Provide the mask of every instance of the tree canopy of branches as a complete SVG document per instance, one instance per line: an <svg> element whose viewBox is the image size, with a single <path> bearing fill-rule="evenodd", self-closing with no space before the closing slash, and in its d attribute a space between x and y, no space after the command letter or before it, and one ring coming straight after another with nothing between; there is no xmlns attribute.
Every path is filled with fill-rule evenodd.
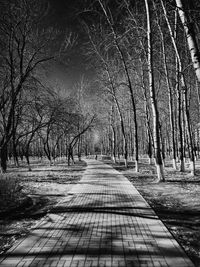
<svg viewBox="0 0 200 267"><path fill-rule="evenodd" d="M19 0L15 1L10 0L8 4L0 0L1 7L0 34L0 101L0 148L1 168L2 172L6 172L8 159L13 157L16 164L19 164L18 156L25 156L30 169L29 155L43 155L42 149L50 162L63 153L63 147L67 147L70 135L74 132L73 142L89 129L93 120L77 108L78 104L68 97L63 99L62 96L56 93L56 88L50 87L43 84L40 79L41 74L50 61L60 60L60 56L65 56L68 51L75 41L75 37L71 31L62 35L57 29L45 27L44 21L47 10L47 2L38 0L28 1ZM72 148L70 152L72 156Z"/></svg>
<svg viewBox="0 0 200 267"><path fill-rule="evenodd" d="M148 154L150 163L153 155L157 168L158 181L164 180L164 174L163 169L166 157L170 157L173 162L173 166L176 170L179 164L180 171L184 171L186 158L191 160L191 173L195 176L195 160L199 154L199 121L200 117L199 62L199 29L200 24L196 11L200 9L199 2L195 0L192 5L186 1L176 0L169 1L159 0L129 1L125 0L121 1L108 1L98 0L93 3L82 18L82 24L88 37L87 54L96 70L99 89L106 102L105 107L107 114L105 124L105 136L101 140L104 152L111 154L116 162L116 155L123 155L127 166L127 157L135 158L136 171L138 171L138 155ZM95 18L86 16L89 12L95 14Z"/></svg>
<svg viewBox="0 0 200 267"><path fill-rule="evenodd" d="M1 169L5 173L8 160L12 158L17 166L24 155L30 168L29 156L46 157L52 165L57 158L65 156L69 164L74 163L74 152L78 155L80 161L82 153L96 153L109 154L115 162L122 157L127 167L129 158L135 162L135 171L139 172L139 166L140 156L147 155L151 165L155 159L158 181L165 181L165 159L170 157L174 169L184 171L186 159L190 161L190 173L195 176L195 163L200 154L200 76L200 58L199 54L200 30L200 23L198 15L200 8L200 1L173 0L113 1L109 0L83 1L77 6L83 32L87 36L82 39L84 53L88 63L94 70L96 78L89 82L86 77L81 77L76 83L69 94L54 84L48 85L39 78L43 70L47 67L50 61L58 59L65 63L67 52L76 42L76 35L66 30L61 33L53 28L44 27L43 21L47 13L47 7L44 1L35 0L31 1L11 0L8 5L1 1L0 42L0 147Z"/></svg>

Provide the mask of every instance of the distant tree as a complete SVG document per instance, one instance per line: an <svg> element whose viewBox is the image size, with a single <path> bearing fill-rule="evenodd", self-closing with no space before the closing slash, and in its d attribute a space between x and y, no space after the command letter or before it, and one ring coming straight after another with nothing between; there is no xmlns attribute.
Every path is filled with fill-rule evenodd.
<svg viewBox="0 0 200 267"><path fill-rule="evenodd" d="M30 162L29 158L31 145L37 137L37 133L45 127L48 122L47 117L47 111L46 98L48 98L48 91L46 91L37 84L36 84L34 89L32 88L26 91L27 95L21 104L22 109L20 122L17 126L16 133L16 142L15 146L17 147L14 149L20 151L20 155L25 156L28 166L29 170L31 170Z"/></svg>
<svg viewBox="0 0 200 267"><path fill-rule="evenodd" d="M87 25L85 25L85 29L87 33L89 40L89 44L88 53L91 58L93 58L93 63L99 71L97 72L98 78L98 85L101 93L97 98L101 97L100 103L102 104L96 106L99 110L98 109L99 117L100 121L102 121L102 115L108 111L105 103L110 103L114 102L116 106L117 111L119 115L123 138L124 154L128 156L127 148L127 144L124 125L123 118L118 99L116 94L116 90L114 80L114 75L112 69L112 65L113 60L109 56L109 55L102 45L103 38L106 38L104 34L107 34L104 32L103 25L102 27L99 25L90 27ZM127 156L125 156L125 164L127 167ZM102 102L103 99L103 104Z"/></svg>
<svg viewBox="0 0 200 267"><path fill-rule="evenodd" d="M90 115L85 117L77 115L73 124L74 128L75 128L73 132L69 134L69 140L67 143L67 157L68 165L70 165L71 161L74 165L74 148L77 143L80 139L80 137L90 129L93 127L95 116L90 116Z"/></svg>

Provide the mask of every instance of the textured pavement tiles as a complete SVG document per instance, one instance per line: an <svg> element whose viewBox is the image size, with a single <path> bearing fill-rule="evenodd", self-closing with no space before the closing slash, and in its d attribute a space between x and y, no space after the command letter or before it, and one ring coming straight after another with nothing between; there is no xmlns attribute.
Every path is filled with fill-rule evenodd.
<svg viewBox="0 0 200 267"><path fill-rule="evenodd" d="M23 267L27 266L36 267L101 267L105 266L122 267L195 267L185 253L154 212L132 184L122 175L111 167L95 160L87 160L88 166L81 181L73 187L66 198L51 210L51 213L44 217L28 236L20 240L6 253L0 257L0 267Z"/></svg>

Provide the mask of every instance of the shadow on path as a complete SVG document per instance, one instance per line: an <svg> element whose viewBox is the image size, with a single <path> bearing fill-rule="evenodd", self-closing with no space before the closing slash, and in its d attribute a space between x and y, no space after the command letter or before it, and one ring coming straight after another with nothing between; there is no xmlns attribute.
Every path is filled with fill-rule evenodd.
<svg viewBox="0 0 200 267"><path fill-rule="evenodd" d="M148 266L155 267L194 267L192 263L143 198L127 179L109 166L94 160L88 160L88 166L82 179L78 184L73 187L69 194L70 198L65 198L56 206L51 211L51 213L44 217L28 236L19 242L4 255L1 256L0 267L27 266L76 267L102 266L125 267L125 266L138 267Z"/></svg>

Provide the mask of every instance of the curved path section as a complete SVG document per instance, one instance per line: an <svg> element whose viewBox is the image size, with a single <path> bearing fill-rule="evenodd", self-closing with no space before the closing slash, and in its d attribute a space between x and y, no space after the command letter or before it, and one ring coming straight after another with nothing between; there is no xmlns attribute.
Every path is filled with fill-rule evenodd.
<svg viewBox="0 0 200 267"><path fill-rule="evenodd" d="M25 266L52 267L90 267L105 266L122 267L126 266L137 267L195 267L178 244L144 199L130 182L122 175L111 167L95 160L87 160L88 166L82 179L79 184L75 185L64 200L52 210L50 214L43 218L34 230L25 239L18 241L14 247L1 257L0 264L1 267Z"/></svg>

